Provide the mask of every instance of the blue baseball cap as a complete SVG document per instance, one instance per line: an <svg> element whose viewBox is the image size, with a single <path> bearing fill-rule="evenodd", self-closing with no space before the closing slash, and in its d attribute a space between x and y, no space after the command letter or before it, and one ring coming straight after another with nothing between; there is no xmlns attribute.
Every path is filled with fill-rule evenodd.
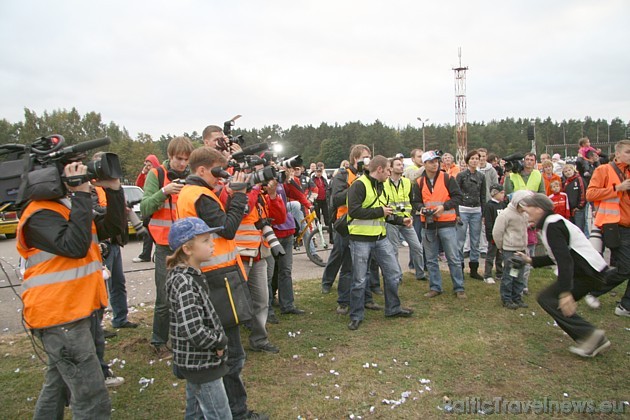
<svg viewBox="0 0 630 420"><path fill-rule="evenodd" d="M196 236L206 233L211 233L223 230L224 226L211 228L201 219L196 217L189 217L185 218L179 219L172 224L168 237L169 248L174 251L187 242L191 240Z"/></svg>

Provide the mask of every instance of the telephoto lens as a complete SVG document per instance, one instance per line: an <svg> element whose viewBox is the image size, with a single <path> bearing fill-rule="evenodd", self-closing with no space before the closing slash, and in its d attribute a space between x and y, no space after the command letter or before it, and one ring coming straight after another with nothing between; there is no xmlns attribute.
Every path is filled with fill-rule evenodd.
<svg viewBox="0 0 630 420"><path fill-rule="evenodd" d="M591 244L595 249L595 250L601 254L603 254L604 250L604 246L603 242L602 233L601 229L595 226L594 225L590 232L590 235L589 240Z"/></svg>
<svg viewBox="0 0 630 420"><path fill-rule="evenodd" d="M127 214L129 223L130 223L135 230L136 231L136 235L144 237L143 236L148 233L147 232L145 227L144 227L142 222L135 212L131 209L127 209Z"/></svg>
<svg viewBox="0 0 630 420"><path fill-rule="evenodd" d="M276 257L281 255L285 255L286 253L283 247L274 233L272 227L266 225L262 227L263 238L269 243L271 250L273 256Z"/></svg>

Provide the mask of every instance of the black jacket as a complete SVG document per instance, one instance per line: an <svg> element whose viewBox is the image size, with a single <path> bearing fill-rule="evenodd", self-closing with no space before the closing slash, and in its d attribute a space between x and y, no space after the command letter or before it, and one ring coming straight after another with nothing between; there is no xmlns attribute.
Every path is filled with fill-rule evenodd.
<svg viewBox="0 0 630 420"><path fill-rule="evenodd" d="M358 177L360 175L354 167L351 166L347 169L341 168L332 180L330 184L331 193L331 197L329 211L332 221L336 219L337 208L346 204L348 185L348 171L350 171Z"/></svg>
<svg viewBox="0 0 630 420"><path fill-rule="evenodd" d="M467 169L457 174L457 183L462 193L463 197L462 206L471 207L479 207L486 202L486 184L485 175L478 170L473 173Z"/></svg>
<svg viewBox="0 0 630 420"><path fill-rule="evenodd" d="M67 221L59 213L49 210L43 210L32 215L23 227L27 245L53 254L69 258L82 258L86 256L92 242L91 223L94 219L99 240L104 240L119 235L124 235L127 229L125 200L122 187L116 191L105 188L108 204L106 214L94 217L93 213L91 193L82 192L71 193L70 198L71 202L70 217Z"/></svg>
<svg viewBox="0 0 630 420"><path fill-rule="evenodd" d="M363 208L362 205L366 197L366 189L365 184L357 179L350 187L347 191L348 209L348 216L354 219L361 219L366 220L382 218L384 216L383 205L371 208ZM383 184L372 177L367 176L381 201L385 203L387 199L384 189ZM383 237L378 236L350 235L351 240L367 242L375 241ZM403 225L403 217L394 215L387 218L388 223L399 225Z"/></svg>
<svg viewBox="0 0 630 420"><path fill-rule="evenodd" d="M216 234L226 239L234 239L239 226L243 218L248 199L247 195L243 193L234 193L229 203L225 206L226 212L223 211L218 203L210 197L202 196L196 201L195 207L198 217L204 221L210 227L225 227ZM192 174L186 180L187 184L200 186L208 188L214 191L217 196L221 193L215 190L211 187L201 178Z"/></svg>
<svg viewBox="0 0 630 420"><path fill-rule="evenodd" d="M546 230L546 238L550 249L554 257L558 263L558 275L557 279L560 292L570 292L573 288L573 279L576 277L586 277L596 279L602 282L605 281L604 274L598 272L580 255L569 247L570 239L569 233L564 221L561 220L554 223L549 223ZM548 255L532 257L532 266L535 268L546 266L555 265L554 261ZM545 219L553 213L550 212L545 215L538 224L537 228L542 229Z"/></svg>
<svg viewBox="0 0 630 420"><path fill-rule="evenodd" d="M485 226L485 230L486 238L489 242L493 241L492 230L499 213L507 207L507 203L505 201L501 202L497 202L492 199L486 203L483 210L483 215Z"/></svg>

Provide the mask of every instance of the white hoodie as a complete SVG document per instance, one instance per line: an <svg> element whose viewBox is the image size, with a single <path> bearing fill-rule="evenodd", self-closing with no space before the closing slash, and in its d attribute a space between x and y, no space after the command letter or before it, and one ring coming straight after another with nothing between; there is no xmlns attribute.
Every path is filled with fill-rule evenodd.
<svg viewBox="0 0 630 420"><path fill-rule="evenodd" d="M490 162L486 162L486 164L483 168L479 166L478 170L485 176L486 186L486 201L490 201L491 198L490 191L491 186L498 184L498 175L496 171Z"/></svg>

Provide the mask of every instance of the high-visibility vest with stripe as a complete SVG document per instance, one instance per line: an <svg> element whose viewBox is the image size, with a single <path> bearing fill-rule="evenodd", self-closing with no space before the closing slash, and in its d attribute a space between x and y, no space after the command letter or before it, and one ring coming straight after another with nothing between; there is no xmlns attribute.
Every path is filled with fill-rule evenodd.
<svg viewBox="0 0 630 420"><path fill-rule="evenodd" d="M621 219L621 213L620 204L623 193L621 190L621 192L617 192L615 197L595 202L594 204L596 209L594 222L595 226L601 228L604 224L619 223ZM620 181L618 175L612 166L613 162L609 164L602 165L594 171L608 171L606 178L613 181L609 183L609 186Z"/></svg>
<svg viewBox="0 0 630 420"><path fill-rule="evenodd" d="M434 209L440 205L444 205L447 201L451 199L450 194L445 183L445 173L439 170L434 181L433 191L430 190L428 185L429 183L428 179L425 179L422 186L422 199L424 206L430 209ZM451 222L455 221L457 216L454 208L449 210L445 210L439 217L434 217L434 222ZM425 217L422 213L420 216L422 222L425 222ZM416 181L420 187L422 176Z"/></svg>
<svg viewBox="0 0 630 420"><path fill-rule="evenodd" d="M348 230L350 235L373 236L386 236L385 216L374 219L353 219L348 213ZM365 185L366 195L362 203L362 208L374 208L386 206L387 197L383 194L378 195L367 175L363 175L357 179Z"/></svg>
<svg viewBox="0 0 630 420"><path fill-rule="evenodd" d="M165 246L168 246L168 236L172 223L177 217L177 212L178 194L173 194L168 196L159 209L154 212L149 222L148 227L152 237L157 244ZM163 185L159 186L161 189L172 182L168 179L166 168L162 165L160 166L164 173L164 178ZM159 181L158 171L157 168L150 169Z"/></svg>
<svg viewBox="0 0 630 420"><path fill-rule="evenodd" d="M226 239L214 233L211 235L214 246L214 250L210 260L201 263L201 271L206 272L220 268L238 265L241 269L245 279L246 278L245 271L241 259L236 250L236 241L233 239ZM220 200L213 191L206 187L194 185L186 185L180 190L177 209L177 218L194 217L199 217L196 210L195 205L197 201L202 195L210 198L218 203L223 213L226 210Z"/></svg>
<svg viewBox="0 0 630 420"><path fill-rule="evenodd" d="M256 228L255 224L259 221L261 217L266 218L267 214L265 207L258 202L257 202L247 215L244 216L237 230L235 238L236 244L238 248L251 249L258 249L262 244L269 249L269 243L263 238L261 230Z"/></svg>
<svg viewBox="0 0 630 420"><path fill-rule="evenodd" d="M529 176L528 180L526 185L520 174L510 173L510 179L513 185L513 191L525 190L529 190L535 192L539 191L540 184L542 181L542 174L537 170L532 170Z"/></svg>
<svg viewBox="0 0 630 420"><path fill-rule="evenodd" d="M397 188L390 179L386 180L384 183L384 189L389 201L389 206L395 209L400 206L404 207L404 211L395 211L396 215L404 217L410 217L411 215L412 208L410 200L411 182L408 178L401 177Z"/></svg>
<svg viewBox="0 0 630 420"><path fill-rule="evenodd" d="M32 201L24 210L17 227L17 250L25 261L22 299L24 304L23 317L30 329L39 329L62 325L88 317L96 310L106 307L108 303L106 289L102 273L103 264L95 224L91 223L92 242L86 256L82 258L71 258L53 254L27 245L23 228L32 215L43 210L53 211L70 220L70 209L61 203L54 201Z"/></svg>
<svg viewBox="0 0 630 420"><path fill-rule="evenodd" d="M348 186L348 188L352 185L357 178L357 177L352 171L348 169L347 172L348 176L347 180ZM348 210L347 205L342 205L338 207L337 212L337 216L336 214L337 219L341 218L344 214L347 214Z"/></svg>

